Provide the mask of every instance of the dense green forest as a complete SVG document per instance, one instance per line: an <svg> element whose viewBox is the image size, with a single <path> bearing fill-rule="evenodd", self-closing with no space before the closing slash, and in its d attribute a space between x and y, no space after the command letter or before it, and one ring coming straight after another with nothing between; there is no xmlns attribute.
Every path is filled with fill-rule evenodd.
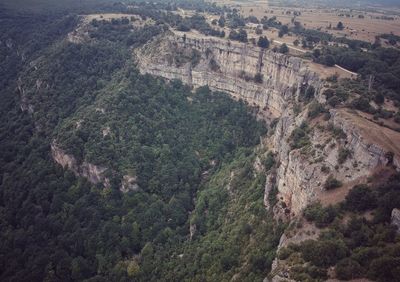
<svg viewBox="0 0 400 282"><path fill-rule="evenodd" d="M229 279L239 271L247 281L262 280L269 271L282 230L270 218L262 203L265 178L253 168L254 148L266 131L265 125L257 121L243 102L231 100L225 93L213 93L207 87L199 89L194 93L179 81L168 82L145 75L140 75L130 59L131 49L141 45L164 30L162 23L133 30L130 37L124 38L124 28L116 30L109 26L101 26L91 36L94 40L79 45L65 40L68 33L75 28L79 18L72 15L15 14L2 10L0 40L1 129L0 144L0 281L130 281L183 280L193 276L196 280L216 280ZM92 184L55 164L50 154L50 144L54 140L79 161L87 161L107 167L111 185ZM139 190L123 193L119 190L122 174L137 175ZM194 223L198 230L191 236L189 230ZM24 102L33 111L21 111ZM103 135L104 128L109 128L109 134Z"/></svg>

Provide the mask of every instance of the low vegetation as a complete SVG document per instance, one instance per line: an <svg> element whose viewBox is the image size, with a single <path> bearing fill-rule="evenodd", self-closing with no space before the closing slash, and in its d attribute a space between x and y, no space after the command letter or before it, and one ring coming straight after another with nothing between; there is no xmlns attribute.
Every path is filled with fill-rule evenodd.
<svg viewBox="0 0 400 282"><path fill-rule="evenodd" d="M308 125L304 122L298 128L294 129L290 137L290 142L292 150L293 149L298 149L307 146L311 144L310 141L308 134L310 129L309 129Z"/></svg>
<svg viewBox="0 0 400 282"><path fill-rule="evenodd" d="M400 175L396 173L391 176L387 182L370 186L366 185L355 185L341 204L337 207L331 206L324 207L318 203L313 204L305 209L304 215L307 220L313 222L319 227L324 229L317 240L308 240L296 245L290 245L280 251L278 258L289 260L299 254L298 262L290 270L292 278L301 280L314 279L327 279L327 272L329 267L334 266L336 278L347 280L364 277L376 281L397 281L398 264L400 260L398 252L399 246L399 236L394 226L390 225L392 209L400 206ZM373 218L368 220L363 217L365 211L373 211ZM351 212L350 220L342 222L341 217L347 214ZM303 261L308 263L305 267L301 266Z"/></svg>
<svg viewBox="0 0 400 282"><path fill-rule="evenodd" d="M324 188L327 190L332 190L338 188L342 186L342 182L333 177L333 175L330 175L327 179L324 185Z"/></svg>

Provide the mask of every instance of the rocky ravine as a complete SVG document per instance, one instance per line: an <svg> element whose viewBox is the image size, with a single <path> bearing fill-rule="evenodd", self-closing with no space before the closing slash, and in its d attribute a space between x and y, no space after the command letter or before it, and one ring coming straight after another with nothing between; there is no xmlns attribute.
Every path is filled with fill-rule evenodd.
<svg viewBox="0 0 400 282"><path fill-rule="evenodd" d="M307 119L308 113L307 106L300 114L295 114L294 107L299 97L301 87L312 85L316 89L315 98L323 103L322 91L323 83L316 74L310 71L301 59L288 56L261 49L252 45L226 41L222 39L190 37L184 34L171 32L155 39L142 48L135 51L135 59L141 72L155 75L170 79L178 79L194 87L207 85L212 89L226 92L235 98L241 98L251 106L260 108L261 116L269 121L273 118L279 118L273 134L263 140L263 147L275 154L277 168L267 175L264 202L267 208L273 208L274 216L287 221L297 218L308 204L319 199L325 194L324 184L329 175L343 182L344 186L363 181L374 169L386 165L390 162L399 168L400 162L400 133L379 126L346 109L331 109L328 121L320 118L310 123L309 144L306 148L291 149L291 133ZM279 262L275 261L273 267L273 281L286 281L279 269ZM278 189L278 203L273 207L269 207L268 194L274 188ZM295 235L291 238L283 237L279 248L292 241L302 241L310 237ZM349 157L343 161L338 161L339 150L349 151ZM253 79L256 74L261 74L264 80L258 83ZM342 133L341 137L336 136L333 129ZM348 192L343 188L342 195Z"/></svg>
<svg viewBox="0 0 400 282"><path fill-rule="evenodd" d="M326 129L313 127L310 136L311 147L306 154L300 150L292 150L290 143L291 132L307 119L307 109L295 116L293 107L298 98L301 87L312 85L316 90L317 100L325 100L320 93L323 85L317 74L311 72L301 59L280 54L248 44L239 43L210 37L200 38L195 36L191 37L182 33L170 32L156 38L135 52L135 58L141 72L155 75L170 79L179 79L194 87L207 85L212 89L226 92L235 98L242 98L251 106L260 107L263 117L272 118L279 118L274 134L263 141L265 146L276 154L276 158L280 164L274 177L267 176L266 197L272 186L277 185L280 200L285 203L285 216L289 218L298 215L308 203L316 199L323 189L323 184L327 178L331 174L345 183L369 174L374 167L388 163L385 155L388 148L379 144L373 144L362 136L362 130L348 118L353 115L345 110L332 110L330 120L324 123L330 123L344 131L347 140L335 140ZM346 148L352 152L352 157L338 167L337 157L339 148ZM258 72L263 76L263 81L259 84L252 79ZM320 172L322 166L330 168L329 174ZM396 155L393 162L398 163L398 156Z"/></svg>

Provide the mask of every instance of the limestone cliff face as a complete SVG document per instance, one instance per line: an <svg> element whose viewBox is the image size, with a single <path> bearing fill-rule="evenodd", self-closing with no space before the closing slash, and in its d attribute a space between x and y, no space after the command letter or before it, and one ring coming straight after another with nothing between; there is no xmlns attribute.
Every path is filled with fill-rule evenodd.
<svg viewBox="0 0 400 282"><path fill-rule="evenodd" d="M270 149L275 153L279 163L276 173L275 182L267 181L265 189L266 193L271 190L271 186L276 185L279 192L278 198L286 208L283 212L279 207L274 210L280 218L283 214L287 219L300 215L303 209L311 202L321 198L325 192L324 184L328 177L332 176L345 184L351 182L353 183L370 175L374 169L391 163L399 169L400 157L400 145L394 140L400 140L400 133L380 126L361 117L347 109L330 110L330 119L326 121L317 121L318 126L310 124L311 129L309 133L310 143L306 148L292 150L290 145L291 135L294 129L300 125L306 118L307 110L295 117L289 110L281 117L272 136L265 141ZM342 138L335 136L329 129L329 125L345 133ZM342 149L348 152L348 157L341 162L339 160L339 153Z"/></svg>
<svg viewBox="0 0 400 282"><path fill-rule="evenodd" d="M289 109L280 119L273 135L263 142L276 154L279 164L273 177L267 177L265 191L264 202L268 203L267 197L273 186L278 188L278 202L273 209L275 217L285 220L292 220L301 217L302 210L312 201L323 199L326 194L324 184L327 178L331 175L342 182L351 186L358 181L363 182L375 169L392 163L399 170L400 133L380 126L363 118L355 112L347 109L330 110L330 119L324 122L320 120L316 121L319 126L311 124L310 143L308 150L298 149L292 150L290 146L290 136L295 128L305 120L307 110L295 117ZM299 243L308 239L314 239L318 237L318 230L315 226L307 224L289 236L283 234L278 246L278 250L290 243ZM290 279L289 268L285 261L281 261L276 258L273 263L270 275L264 282L295 281ZM341 130L345 134L341 138L333 136L327 125L333 125L337 130ZM346 160L339 162L338 157L340 148L347 150L350 154ZM391 220L396 227L399 220L395 211L395 215ZM340 195L343 199L346 191L342 191Z"/></svg>
<svg viewBox="0 0 400 282"><path fill-rule="evenodd" d="M111 186L108 178L103 175L107 170L107 168L99 166L86 162L79 164L74 156L68 154L55 143L57 142L52 142L51 147L52 156L55 162L61 165L63 168L71 170L74 174L81 177L85 177L88 181L94 184L101 183L107 188Z"/></svg>
<svg viewBox="0 0 400 282"><path fill-rule="evenodd" d="M135 51L136 61L141 72L155 75L170 79L179 79L191 86L196 87L208 85L212 90L224 91L237 99L241 98L253 106L258 106L266 115L274 117L281 116L290 100L298 95L301 85L313 85L316 89L320 88L320 81L317 75L309 70L301 59L280 54L254 46L250 43L246 44L228 41L215 38L199 38L175 32L162 35ZM254 79L257 73L260 79Z"/></svg>
<svg viewBox="0 0 400 282"><path fill-rule="evenodd" d="M306 63L300 59L272 52L255 46L221 39L191 35L175 32L169 32L158 37L141 48L135 51L135 59L140 71L169 79L180 79L185 83L194 87L207 85L212 89L226 92L235 98L247 101L250 106L260 107L263 118L280 118L273 135L264 140L264 145L274 153L279 164L272 175L267 175L264 202L268 208L268 195L273 187L277 187L279 202L274 209L276 217L288 220L301 214L302 210L311 202L319 199L324 192L324 184L328 177L332 176L344 183L351 182L370 174L375 167L389 163L387 151L400 152L396 145L385 146L386 140L362 138L366 134L355 119L356 115L343 110L332 110L330 120L321 122L324 126L310 125L308 148L294 149L290 146L292 133L307 117L307 108L295 116L293 108L299 96L300 89L312 85L315 89L317 101L324 102L324 98L321 94L322 83L317 74L310 71ZM342 130L346 136L343 140L332 135L326 127L328 123ZM352 154L349 158L339 165L338 160L339 151L346 149ZM393 164L400 164L397 152L393 158ZM379 133L380 127L374 123L373 129ZM254 79L257 74L261 75L262 81Z"/></svg>
<svg viewBox="0 0 400 282"><path fill-rule="evenodd" d="M351 148L355 157L357 157L362 170L369 171L380 165L386 165L391 161L395 167L400 168L400 145L398 142L400 134L388 128L383 127L365 119L363 119L347 110L331 110L332 121L334 125L342 129L347 134L347 146Z"/></svg>
<svg viewBox="0 0 400 282"><path fill-rule="evenodd" d="M77 176L86 178L90 182L94 184L100 183L106 188L111 188L110 178L106 177L105 175L110 169L106 167L93 164L86 161L79 163L73 155L69 154L60 147L54 139L51 145L51 151L53 160L64 168L70 170ZM140 188L137 182L137 177L127 174L122 176L121 182L119 188L121 192L126 193L132 191L138 191Z"/></svg>

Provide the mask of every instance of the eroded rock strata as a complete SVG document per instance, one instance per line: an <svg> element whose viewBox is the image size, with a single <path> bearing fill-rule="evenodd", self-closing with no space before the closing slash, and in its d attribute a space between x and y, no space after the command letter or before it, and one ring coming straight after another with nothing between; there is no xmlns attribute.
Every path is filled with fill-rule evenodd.
<svg viewBox="0 0 400 282"><path fill-rule="evenodd" d="M292 150L290 143L291 134L307 117L307 108L295 116L293 108L299 97L301 88L314 87L316 99L321 100L323 84L316 73L312 72L304 61L299 58L283 55L248 44L234 42L213 38L199 38L171 32L158 37L135 52L135 59L141 72L163 77L171 80L178 79L194 87L198 87L207 85L212 89L226 92L235 98L244 100L251 106L258 107L266 119L279 118L274 134L264 141L265 146L274 152L279 162L275 177L267 176L265 202L267 204L268 193L272 186L276 186L279 192L280 201L284 203L285 209L277 209L278 216L289 218L297 215L312 201L318 198L323 188L323 184L330 174L344 182L352 181L369 174L376 166L388 164L386 152L399 150L373 143L363 137L361 128L351 120L352 114L343 110L332 110L329 122L343 131L346 135L346 139L341 141L334 138L321 129L315 128L310 133L310 153L306 154L300 150ZM338 167L338 150L344 148L352 153L352 158ZM321 167L326 167L332 172L328 174L321 171ZM394 155L393 163L398 164L398 156ZM262 81L255 79L256 75L261 75Z"/></svg>
<svg viewBox="0 0 400 282"><path fill-rule="evenodd" d="M321 87L321 82L316 74L310 70L302 60L298 58L287 56L254 46L250 44L245 44L212 38L193 38L177 33L177 34L171 32L160 36L135 52L136 61L141 72L155 75L170 79L178 79L189 85L196 87L207 85L213 90L223 91L238 99L243 99L251 105L259 107L268 116L277 117L282 115L286 108L289 101L298 95L301 87L311 85L317 89Z"/></svg>

